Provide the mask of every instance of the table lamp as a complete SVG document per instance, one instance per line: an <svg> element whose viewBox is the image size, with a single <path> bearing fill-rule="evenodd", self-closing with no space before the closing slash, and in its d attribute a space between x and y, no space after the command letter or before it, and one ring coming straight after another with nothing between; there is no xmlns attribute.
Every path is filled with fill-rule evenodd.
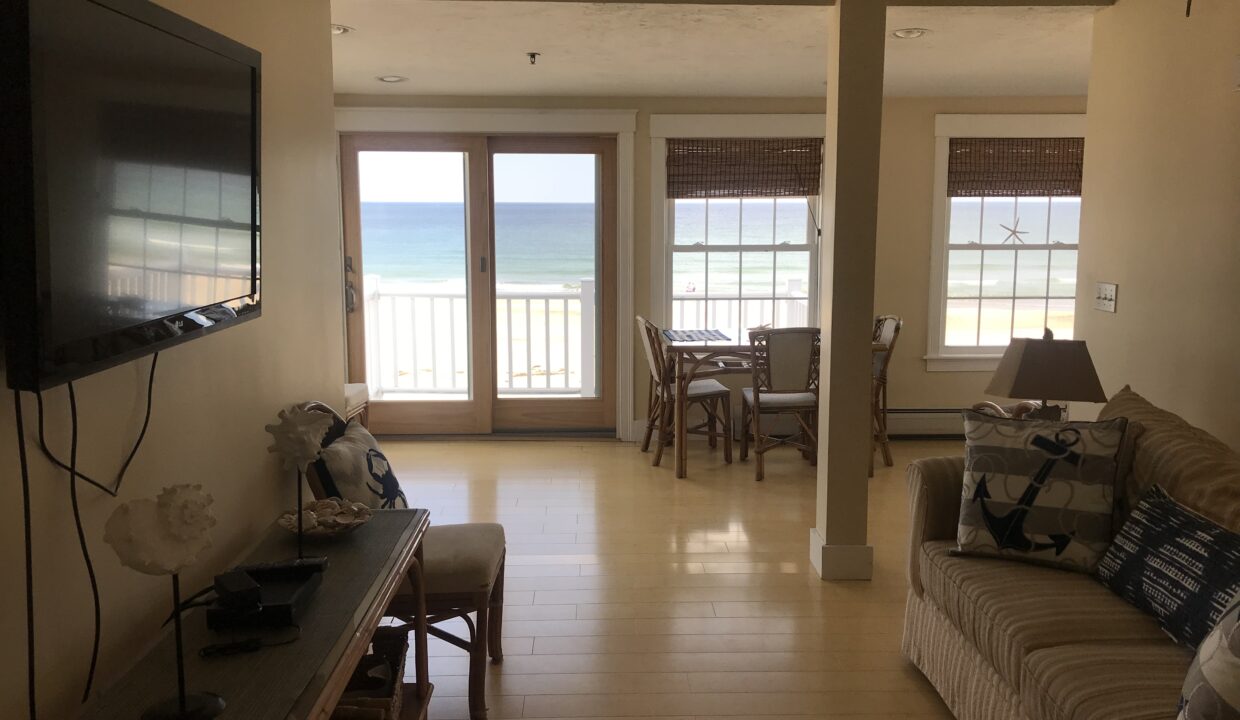
<svg viewBox="0 0 1240 720"><path fill-rule="evenodd" d="M1048 399L1067 401L1102 402L1107 400L1085 342L1081 340L1055 340L1051 331L1047 329L1042 339L1024 338L1012 338L985 392L992 395L1016 399L1042 400L1042 408L1028 413L1025 418L1057 421L1062 418L1064 407L1049 404Z"/></svg>

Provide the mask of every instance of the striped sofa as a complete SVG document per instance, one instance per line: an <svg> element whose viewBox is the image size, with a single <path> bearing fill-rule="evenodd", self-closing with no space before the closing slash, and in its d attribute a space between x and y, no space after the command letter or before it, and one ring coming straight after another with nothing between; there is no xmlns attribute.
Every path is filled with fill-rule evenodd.
<svg viewBox="0 0 1240 720"><path fill-rule="evenodd" d="M1154 620L1123 601L1088 575L1000 560L953 556L961 496L964 458L919 459L908 468L912 520L903 652L930 680L958 720L1172 720L1192 654L1169 639ZM1119 495L1120 519L1155 480L1180 502L1235 531L1240 531L1240 457L1224 444L1175 415L1156 407L1127 387L1108 402L1099 418L1128 417L1131 429L1121 459L1122 489Z"/></svg>

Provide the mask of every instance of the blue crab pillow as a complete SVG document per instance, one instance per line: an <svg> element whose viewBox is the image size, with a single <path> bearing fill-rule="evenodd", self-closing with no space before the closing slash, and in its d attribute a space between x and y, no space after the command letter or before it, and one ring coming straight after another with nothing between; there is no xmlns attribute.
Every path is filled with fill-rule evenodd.
<svg viewBox="0 0 1240 720"><path fill-rule="evenodd" d="M958 531L958 553L1012 559L1092 573L1111 542L1118 454L1128 421L1122 418L1100 422L1057 422L1000 418L965 410L966 461Z"/></svg>
<svg viewBox="0 0 1240 720"><path fill-rule="evenodd" d="M386 457L381 453L375 438L355 420L349 422L343 433L324 448L315 468L326 496L337 497L354 502L359 502L376 509L401 508L408 507L406 499Z"/></svg>

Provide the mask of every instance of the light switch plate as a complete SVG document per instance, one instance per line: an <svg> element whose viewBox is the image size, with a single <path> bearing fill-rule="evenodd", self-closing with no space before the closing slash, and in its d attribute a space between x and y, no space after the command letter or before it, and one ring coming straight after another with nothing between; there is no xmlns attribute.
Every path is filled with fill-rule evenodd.
<svg viewBox="0 0 1240 720"><path fill-rule="evenodd" d="M1094 308L1100 311L1112 313L1116 313L1117 293L1117 284L1112 283L1098 282L1096 285L1096 290L1094 304Z"/></svg>

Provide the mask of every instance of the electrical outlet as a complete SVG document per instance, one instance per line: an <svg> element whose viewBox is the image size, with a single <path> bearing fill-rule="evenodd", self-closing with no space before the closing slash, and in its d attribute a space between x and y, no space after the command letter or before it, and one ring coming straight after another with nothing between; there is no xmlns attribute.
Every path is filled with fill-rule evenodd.
<svg viewBox="0 0 1240 720"><path fill-rule="evenodd" d="M1112 313L1116 313L1117 296L1118 284L1111 283L1097 282L1094 303L1094 308L1100 311Z"/></svg>

